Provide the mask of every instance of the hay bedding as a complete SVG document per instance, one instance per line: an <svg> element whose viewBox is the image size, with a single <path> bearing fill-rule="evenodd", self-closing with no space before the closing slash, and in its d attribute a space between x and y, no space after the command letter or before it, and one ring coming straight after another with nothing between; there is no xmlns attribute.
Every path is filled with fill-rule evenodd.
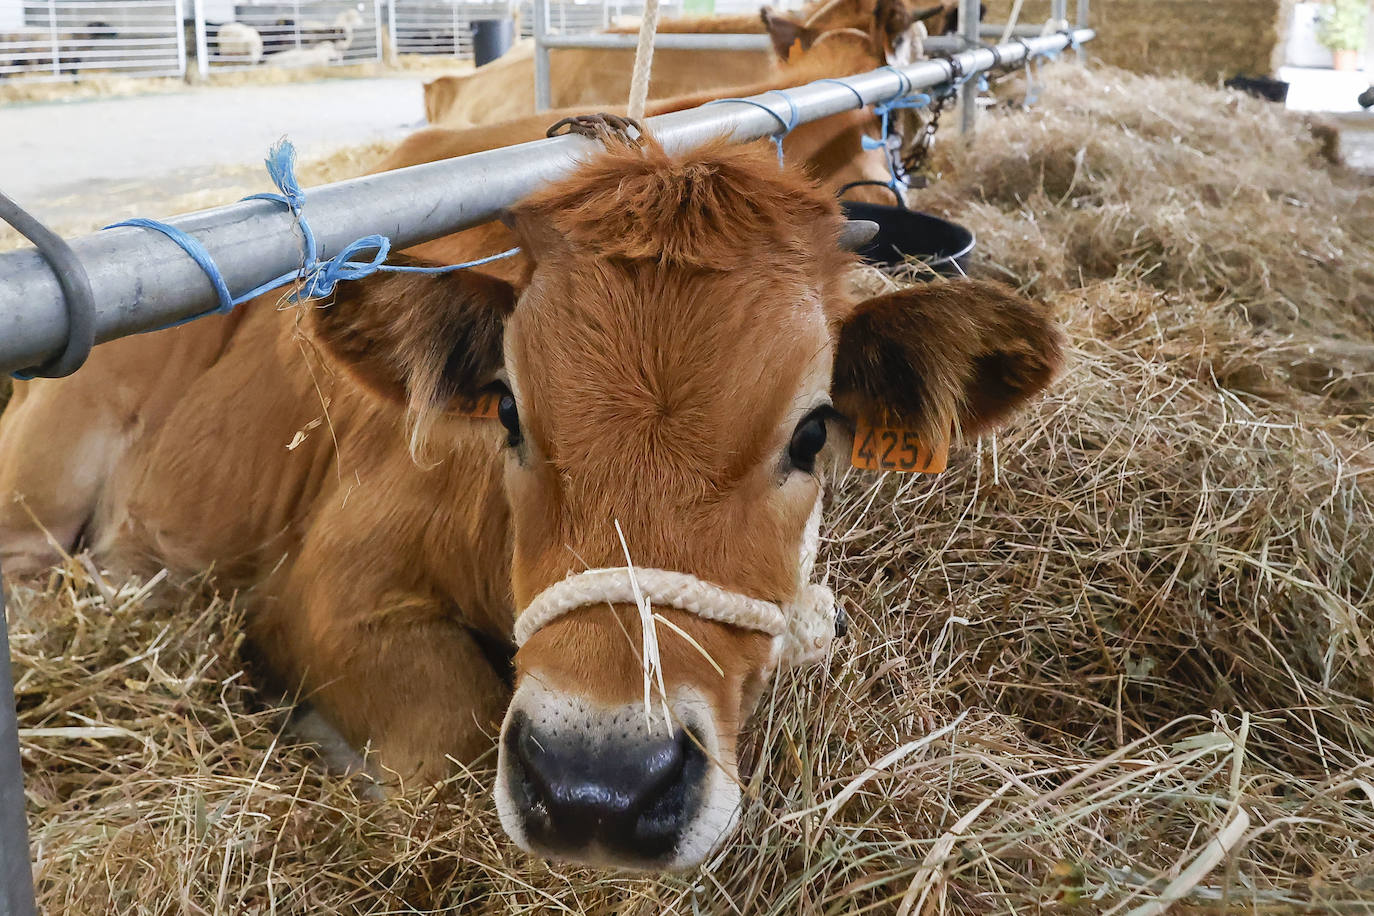
<svg viewBox="0 0 1374 916"><path fill-rule="evenodd" d="M379 804L346 779L322 775L309 749L287 745L239 670L239 596L215 595L210 583L105 584L78 558L13 598L14 639L38 884L47 913L583 912L587 913L1126 912L1309 912L1374 912L1374 481L1369 397L1374 326L1370 190L1320 165L1301 125L1254 102L1185 83L1058 68L1035 111L1003 110L988 118L973 149L944 148L945 179L921 201L979 229L983 273L1007 277L1054 303L1073 336L1072 366L1047 400L1001 435L968 449L940 478L844 476L829 512L828 566L856 622L827 672L784 676L759 712L745 744L750 804L730 848L699 874L650 879L531 862L504 841L489 803L490 758L442 785ZM869 270L858 280L876 290L902 282Z"/></svg>

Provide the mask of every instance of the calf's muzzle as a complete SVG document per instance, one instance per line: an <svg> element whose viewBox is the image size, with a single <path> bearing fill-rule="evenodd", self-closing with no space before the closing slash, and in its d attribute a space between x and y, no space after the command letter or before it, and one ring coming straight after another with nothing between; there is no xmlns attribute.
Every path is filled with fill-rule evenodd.
<svg viewBox="0 0 1374 916"><path fill-rule="evenodd" d="M683 728L646 734L634 730L592 743L588 736L540 731L526 716L516 714L504 736L507 759L511 761L510 793L523 821L525 835L542 849L583 859L610 859L648 864L671 856L699 805L708 764L696 738Z"/></svg>

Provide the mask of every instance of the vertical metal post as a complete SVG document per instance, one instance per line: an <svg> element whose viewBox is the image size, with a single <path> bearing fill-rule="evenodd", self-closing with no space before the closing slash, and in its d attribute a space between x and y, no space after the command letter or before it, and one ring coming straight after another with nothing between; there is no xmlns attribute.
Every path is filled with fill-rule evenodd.
<svg viewBox="0 0 1374 916"><path fill-rule="evenodd" d="M209 59L207 33L207 27L204 14L204 0L193 0L196 40L197 70L202 79L208 78L209 72Z"/></svg>
<svg viewBox="0 0 1374 916"><path fill-rule="evenodd" d="M1076 20L1075 27L1080 29L1089 27L1090 13L1089 4L1089 0L1077 0ZM1081 65L1086 63L1086 51L1080 43L1077 53L1077 62Z"/></svg>
<svg viewBox="0 0 1374 916"><path fill-rule="evenodd" d="M175 32L178 64L177 74L184 78L187 70L187 53L185 35L185 13L184 0L174 0L174 28Z"/></svg>
<svg viewBox="0 0 1374 916"><path fill-rule="evenodd" d="M1068 8L1068 0L1052 0L1051 9L1051 17L1055 29L1063 28L1067 24Z"/></svg>
<svg viewBox="0 0 1374 916"><path fill-rule="evenodd" d="M977 113L978 93L978 81L974 79L966 79L959 91L959 99L961 115L961 134L970 136L974 131ZM960 29L966 48L973 48L978 46L980 42L979 30L980 24L980 0L960 0Z"/></svg>
<svg viewBox="0 0 1374 916"><path fill-rule="evenodd" d="M390 63L394 65L399 63L398 59L401 52L398 43L396 25L396 0L389 0L387 7L388 48L390 56Z"/></svg>
<svg viewBox="0 0 1374 916"><path fill-rule="evenodd" d="M383 38L381 4L380 0L373 0L374 25L375 47L375 60L380 61L385 61Z"/></svg>
<svg viewBox="0 0 1374 916"><path fill-rule="evenodd" d="M51 61L53 74L56 78L61 76L60 45L57 23L56 4L55 0L48 0L49 38L51 49Z"/></svg>
<svg viewBox="0 0 1374 916"><path fill-rule="evenodd" d="M535 109L537 113L551 109L550 62L550 51L543 43L548 27L547 11L547 0L533 0L533 36L535 44Z"/></svg>
<svg viewBox="0 0 1374 916"><path fill-rule="evenodd" d="M471 27L470 22L465 22L460 19L458 8L458 4L455 2L450 5L451 15L450 29L452 37L452 56L456 58L459 56L460 36L464 27L471 31ZM393 5L397 0L392 0Z"/></svg>
<svg viewBox="0 0 1374 916"><path fill-rule="evenodd" d="M16 710L3 591L0 589L0 913L4 916L33 916L36 912L25 811L25 802Z"/></svg>

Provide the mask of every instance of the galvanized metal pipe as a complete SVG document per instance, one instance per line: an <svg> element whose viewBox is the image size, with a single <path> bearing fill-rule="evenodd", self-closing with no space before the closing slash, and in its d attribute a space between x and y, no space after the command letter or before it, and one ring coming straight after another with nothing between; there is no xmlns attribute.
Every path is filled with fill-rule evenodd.
<svg viewBox="0 0 1374 916"><path fill-rule="evenodd" d="M51 64L54 78L61 78L61 60L60 43L57 24L56 0L48 0L47 5L49 40L51 48Z"/></svg>
<svg viewBox="0 0 1374 916"><path fill-rule="evenodd" d="M978 85L976 80L968 80L960 87L959 100L961 115L961 133L967 137L974 132L977 117ZM960 24L961 36L970 48L978 45L981 13L981 0L960 0Z"/></svg>
<svg viewBox="0 0 1374 916"><path fill-rule="evenodd" d="M325 256L367 234L382 233L401 249L489 221L551 179L567 173L596 146L593 141L566 135L332 184L309 190L306 211ZM158 327L209 310L218 302L208 279L180 248L158 233L122 227L71 241L87 270L96 299L96 338L99 342ZM217 263L231 291L246 290L300 265L300 239L293 221L282 206L266 201L248 201L167 220L200 240ZM66 315L57 280L35 250L0 253L0 371L40 364L62 349L66 336ZM777 118L751 104L725 103L650 118L646 126L670 152L685 151L722 136L739 143L768 136L779 130ZM890 70L875 70L845 79L858 94L832 82L816 82L787 90L802 124L858 107L898 96L909 85ZM1069 42L1064 34L1057 34L1004 44L998 49L1003 63L1016 63L1026 55L1061 51ZM901 70L913 88L929 88L950 82L952 67L945 59L917 62ZM963 73L989 69L995 62L993 51L981 47L954 55ZM753 98L785 119L791 115L784 97L771 91ZM1091 29L1074 33L1078 42L1092 39Z"/></svg>
<svg viewBox="0 0 1374 916"><path fill-rule="evenodd" d="M544 112L551 108L551 87L550 54L547 42L547 0L532 0L534 55L534 72L535 112Z"/></svg>
<svg viewBox="0 0 1374 916"><path fill-rule="evenodd" d="M771 52L773 48L771 38L763 33L664 33L656 36L655 47L661 49L738 51L756 51ZM546 35L539 40L543 47L554 49L633 49L636 45L637 35L594 33L577 35ZM941 51L961 50L968 46L967 39L962 36L932 36L924 41L926 49ZM1011 34L1015 37L1036 37L1042 34L1042 26L1017 26ZM999 38L1004 26L984 24L979 27L980 38Z"/></svg>
<svg viewBox="0 0 1374 916"><path fill-rule="evenodd" d="M1041 35L1043 31L1043 26L1030 24L1024 25L1018 24L1012 28L1011 37L1036 37ZM984 23L979 26L979 35L984 38L1001 38L1006 28L1006 24Z"/></svg>
<svg viewBox="0 0 1374 916"><path fill-rule="evenodd" d="M770 37L764 34L732 33L709 34L703 33L666 33L657 35L654 43L657 49L740 51L760 51L771 52L773 47ZM635 49L638 35L597 33L582 35L547 35L540 40L544 48L581 49Z"/></svg>
<svg viewBox="0 0 1374 916"><path fill-rule="evenodd" d="M383 37L381 0L373 0L373 17L375 49L376 47L375 59L380 62L384 62L386 57L384 49L385 47Z"/></svg>
<svg viewBox="0 0 1374 916"><path fill-rule="evenodd" d="M196 46L196 59L199 76L204 80L209 77L209 57L206 22L204 14L204 0L193 0Z"/></svg>
<svg viewBox="0 0 1374 916"><path fill-rule="evenodd" d="M1077 0L1076 18L1075 25L1076 29L1085 29L1089 28L1090 22L1090 0ZM1077 51L1077 59L1080 64L1086 63L1086 50L1080 45Z"/></svg>
<svg viewBox="0 0 1374 916"><path fill-rule="evenodd" d="M386 7L389 55L386 59L389 63L396 63L400 53L397 37L395 2L387 2ZM457 56L457 30L455 25L454 32L454 56ZM456 3L454 9L456 10Z"/></svg>
<svg viewBox="0 0 1374 916"><path fill-rule="evenodd" d="M178 75L184 77L187 69L187 54L185 26L184 0L175 0L174 6L175 26L175 36L177 56L177 65Z"/></svg>
<svg viewBox="0 0 1374 916"><path fill-rule="evenodd" d="M22 770L18 739L16 710L3 591L0 591L0 915L5 916L35 916L35 907L26 820Z"/></svg>

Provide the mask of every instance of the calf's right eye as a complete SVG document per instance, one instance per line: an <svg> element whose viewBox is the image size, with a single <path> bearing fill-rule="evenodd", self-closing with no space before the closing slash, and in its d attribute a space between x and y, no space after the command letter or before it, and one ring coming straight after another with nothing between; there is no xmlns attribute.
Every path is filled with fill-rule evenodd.
<svg viewBox="0 0 1374 916"><path fill-rule="evenodd" d="M522 440L518 411L515 399L512 393L508 389L501 396L498 402L497 411L498 418L507 431L507 444L512 447L518 446Z"/></svg>

